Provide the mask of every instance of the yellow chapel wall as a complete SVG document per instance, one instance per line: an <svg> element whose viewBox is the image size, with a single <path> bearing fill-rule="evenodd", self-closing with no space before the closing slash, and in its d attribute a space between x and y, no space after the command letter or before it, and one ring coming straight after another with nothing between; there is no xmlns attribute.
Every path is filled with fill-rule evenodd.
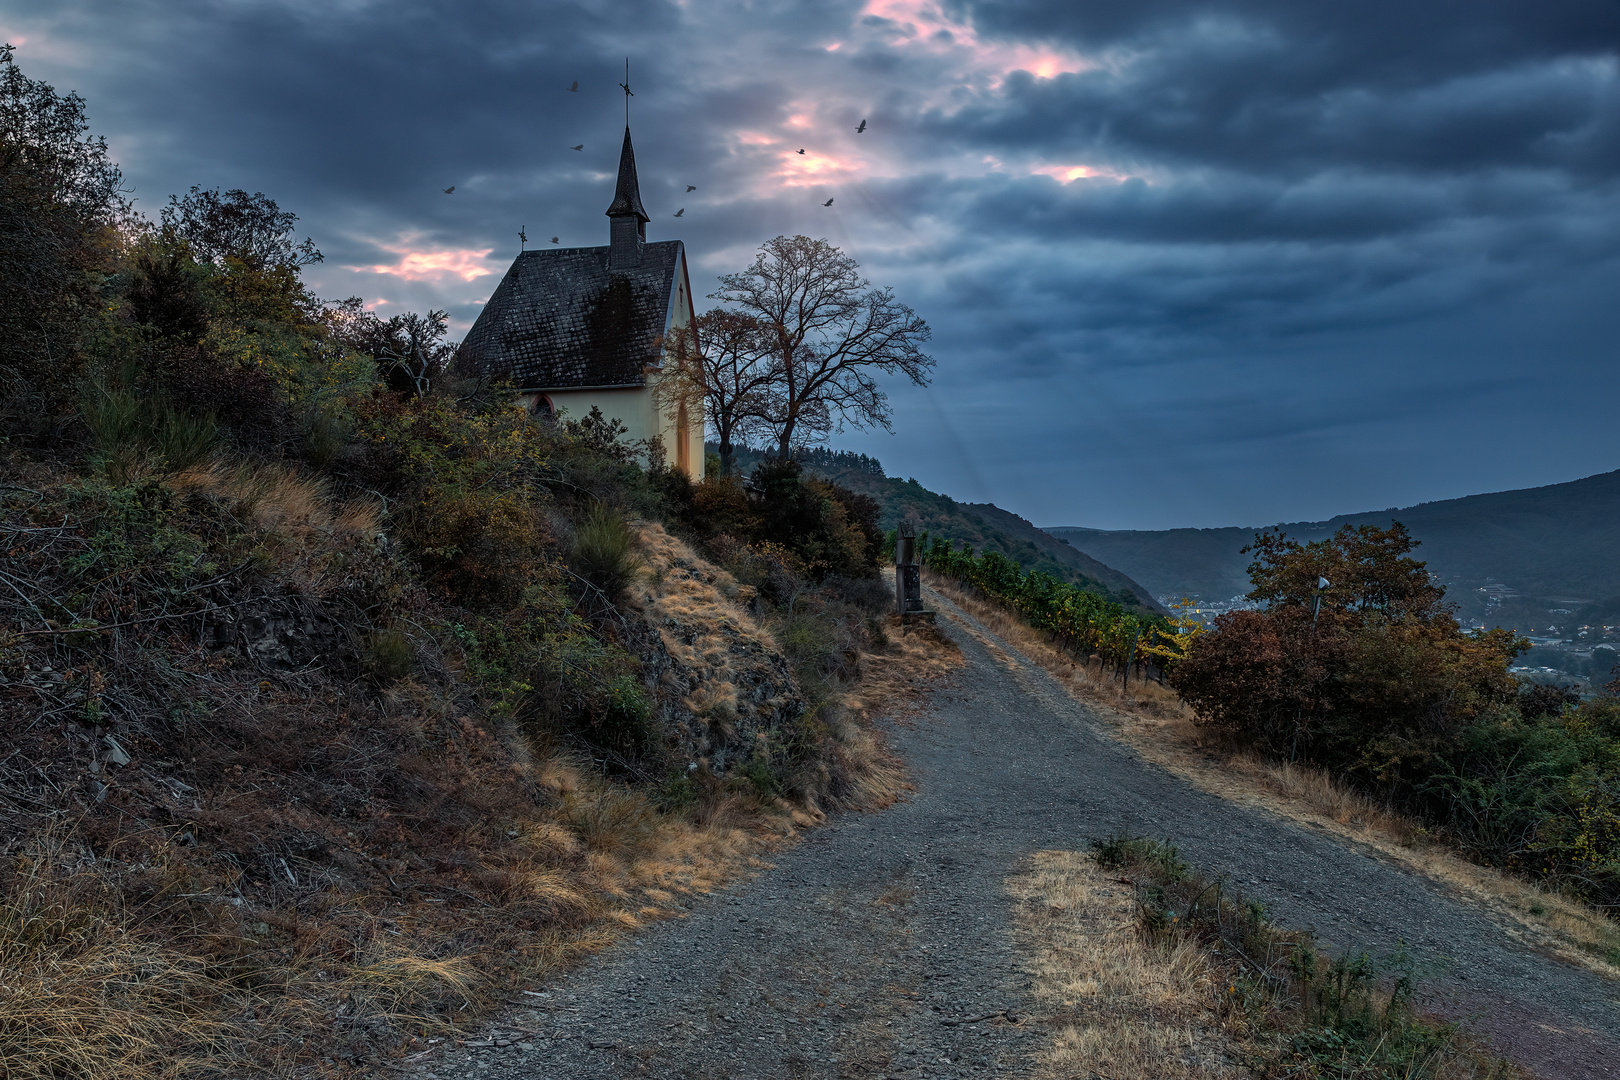
<svg viewBox="0 0 1620 1080"><path fill-rule="evenodd" d="M594 406L599 408L605 418L622 422L626 429L624 439L632 441L649 439L656 435L662 440L668 465L680 467L693 479L701 479L704 460L704 432L700 407L696 417L689 416L684 436L687 454L683 463L680 453L683 433L677 427L678 416L672 417L660 408L654 390L649 387L626 387L591 390L554 390L542 394L530 393L519 395L523 404L532 410L540 397L548 398L555 413L567 419L578 421L588 416Z"/></svg>

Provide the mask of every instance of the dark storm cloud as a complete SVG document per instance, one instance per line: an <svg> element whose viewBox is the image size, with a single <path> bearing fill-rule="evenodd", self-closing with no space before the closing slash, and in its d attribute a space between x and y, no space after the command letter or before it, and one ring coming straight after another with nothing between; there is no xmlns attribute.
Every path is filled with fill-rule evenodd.
<svg viewBox="0 0 1620 1080"><path fill-rule="evenodd" d="M1620 12L1612 3L1400 2L1335 5L1276 0L751 2L718 0L549 3L339 0L65 0L44 11L0 16L26 70L86 94L148 213L192 183L266 191L295 213L328 258L312 275L323 295L362 294L385 311L447 306L464 329L505 269L525 225L532 244L601 244L623 116L623 56L631 54L635 135L651 237L686 240L700 294L772 234L803 232L841 244L933 324L941 377L933 391L896 390L900 437L848 435L899 472L950 490L982 476L988 496L1043 520L1134 525L1256 523L1573 476L1620 464L1620 438L1600 402L1620 390L1611 343L1620 333L1610 296L1620 285ZM1157 475L1164 501L1144 503L1133 472ZM1521 435L1481 439L1495 423Z"/></svg>

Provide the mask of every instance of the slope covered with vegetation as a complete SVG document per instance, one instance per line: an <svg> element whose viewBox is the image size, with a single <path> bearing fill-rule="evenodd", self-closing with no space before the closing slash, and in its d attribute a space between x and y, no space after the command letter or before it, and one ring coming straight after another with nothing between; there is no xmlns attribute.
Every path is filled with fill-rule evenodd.
<svg viewBox="0 0 1620 1080"><path fill-rule="evenodd" d="M1025 571L1043 573L1131 609L1162 614L1164 610L1136 580L994 504L961 503L947 495L931 492L914 480L886 476L879 461L866 455L826 450L808 450L799 456L807 470L874 499L881 508L879 520L885 531L904 525L938 539L966 545L981 554L993 553L1011 560ZM738 464L754 468L763 458L758 451L740 449L736 452Z"/></svg>
<svg viewBox="0 0 1620 1080"><path fill-rule="evenodd" d="M23 76L5 51L0 67L0 329L0 595L0 1076L341 1075L479 1015L515 987L724 878L743 856L831 807L882 801L893 777L850 702L851 686L920 639L887 643L876 503L784 464L757 472L751 485L691 482L598 413L558 424L523 413L508 390L455 371L441 313L378 320L357 300L329 303L308 292L300 271L320 254L293 231L297 220L264 195L191 189L150 222L131 212L104 143L87 135L83 102Z"/></svg>

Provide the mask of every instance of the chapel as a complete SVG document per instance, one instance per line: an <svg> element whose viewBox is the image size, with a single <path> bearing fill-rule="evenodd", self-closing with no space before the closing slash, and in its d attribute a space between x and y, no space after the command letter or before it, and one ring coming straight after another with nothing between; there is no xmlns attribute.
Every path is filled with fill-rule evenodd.
<svg viewBox="0 0 1620 1080"><path fill-rule="evenodd" d="M688 415L684 400L659 401L658 376L672 363L677 332L691 327L695 313L682 241L648 242L630 131L626 126L613 200L607 210L610 243L602 246L528 250L519 254L489 299L461 345L461 359L485 375L511 380L525 405L535 413L581 419L594 408L625 425L629 440L659 438L671 465L698 479L704 458L702 415Z"/></svg>

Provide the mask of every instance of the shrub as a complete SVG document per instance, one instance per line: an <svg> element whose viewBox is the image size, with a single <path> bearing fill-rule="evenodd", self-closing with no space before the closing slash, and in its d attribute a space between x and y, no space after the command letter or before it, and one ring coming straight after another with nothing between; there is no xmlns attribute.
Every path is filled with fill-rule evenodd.
<svg viewBox="0 0 1620 1080"><path fill-rule="evenodd" d="M783 783L771 761L764 757L756 755L752 758L739 770L739 774L750 787L756 798L765 803L770 803L781 797L783 790Z"/></svg>
<svg viewBox="0 0 1620 1080"><path fill-rule="evenodd" d="M1518 704L1520 715L1528 719L1549 715L1557 716L1569 708L1579 705L1581 698L1580 692L1572 687L1530 683L1520 689Z"/></svg>
<svg viewBox="0 0 1620 1080"><path fill-rule="evenodd" d="M1502 1076L1501 1063L1486 1058L1451 1025L1426 1020L1412 1008L1414 986L1412 957L1401 948L1378 960L1363 951L1349 950L1328 959L1311 934L1285 930L1267 920L1264 909L1220 879L1210 879L1188 865L1169 841L1118 833L1090 843L1094 860L1134 884L1142 936L1167 952L1186 943L1197 947L1212 970L1217 1009L1257 1036L1251 1070L1261 1076L1362 1077L1372 1080L1434 1076Z"/></svg>
<svg viewBox="0 0 1620 1080"><path fill-rule="evenodd" d="M379 685L386 686L407 676L413 667L415 656L414 643L405 635L396 631L380 630L368 634L362 653L362 661L369 674Z"/></svg>
<svg viewBox="0 0 1620 1080"><path fill-rule="evenodd" d="M657 733L652 723L653 710L639 678L627 673L617 677L609 684L596 707L588 716L587 722L597 744L630 757L639 757L651 747Z"/></svg>
<svg viewBox="0 0 1620 1080"><path fill-rule="evenodd" d="M1566 688L1518 685L1507 666L1525 644L1502 630L1466 635L1442 605L1443 592L1429 580L1423 564L1406 556L1414 544L1397 525L1389 530L1346 528L1329 541L1300 546L1277 535L1259 538L1252 596L1270 607L1222 615L1173 674L1173 683L1204 724L1231 741L1275 755L1309 759L1418 818L1486 863L1524 870L1607 907L1620 899L1620 701L1608 698L1583 703ZM1328 577L1320 616L1312 622L1317 577Z"/></svg>
<svg viewBox="0 0 1620 1080"><path fill-rule="evenodd" d="M584 521L577 527L571 553L573 563L580 574L610 596L616 596L624 591L632 581L641 563L635 534L624 519L599 503L592 508Z"/></svg>
<svg viewBox="0 0 1620 1080"><path fill-rule="evenodd" d="M218 431L212 415L194 415L171 407L160 397L144 396L132 388L95 384L86 390L80 411L98 446L94 461L111 483L126 484L146 470L168 473L181 471L205 459L218 445Z"/></svg>
<svg viewBox="0 0 1620 1080"><path fill-rule="evenodd" d="M515 408L498 408L486 413L470 413L447 399L431 396L421 399L378 398L356 403L354 414L361 446L355 460L357 479L390 497L390 523L408 553L418 562L429 580L465 602L510 605L528 585L541 578L549 558L538 481L546 472L542 434Z"/></svg>
<svg viewBox="0 0 1620 1080"><path fill-rule="evenodd" d="M759 535L761 518L741 479L734 476L711 476L693 487L691 508L685 522L705 537L725 535L745 542Z"/></svg>
<svg viewBox="0 0 1620 1080"><path fill-rule="evenodd" d="M833 574L849 577L874 577L883 537L877 526L878 507L875 501L823 480L805 476L796 461L770 459L759 465L751 480L758 493L758 539L786 546L804 566L807 576L818 582Z"/></svg>

